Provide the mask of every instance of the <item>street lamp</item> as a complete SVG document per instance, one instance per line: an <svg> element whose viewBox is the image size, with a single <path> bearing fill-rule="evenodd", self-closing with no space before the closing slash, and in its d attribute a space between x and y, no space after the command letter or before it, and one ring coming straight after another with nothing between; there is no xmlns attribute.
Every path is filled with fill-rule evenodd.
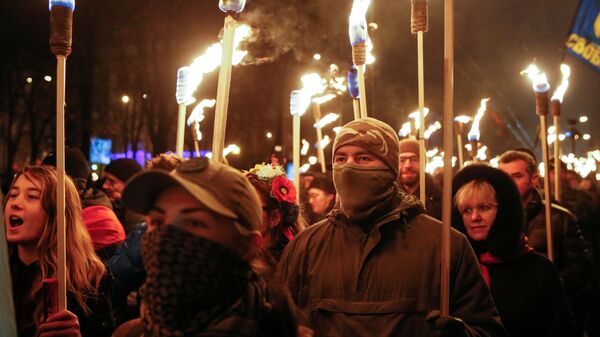
<svg viewBox="0 0 600 337"><path fill-rule="evenodd" d="M130 99L130 97L126 95L124 95L121 97L121 101L125 104L129 103Z"/></svg>

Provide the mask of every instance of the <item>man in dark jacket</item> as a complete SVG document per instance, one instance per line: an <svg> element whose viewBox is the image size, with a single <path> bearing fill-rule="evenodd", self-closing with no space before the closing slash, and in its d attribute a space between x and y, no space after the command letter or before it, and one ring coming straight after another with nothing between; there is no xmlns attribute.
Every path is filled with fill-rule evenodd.
<svg viewBox="0 0 600 337"><path fill-rule="evenodd" d="M581 328L586 315L587 305L583 304L585 294L590 282L593 271L593 265L578 223L571 213L564 208L555 204L551 204L551 215L552 237L554 252L554 262L559 272L569 299L579 328ZM533 187L534 182L538 177L536 161L529 154L519 151L508 151L501 155L499 162L499 168L511 176L519 189L526 216L525 233L529 238L529 243L536 251L547 255L546 222L544 201L539 191Z"/></svg>
<svg viewBox="0 0 600 337"><path fill-rule="evenodd" d="M486 285L482 277L473 251L464 235L453 230L451 235L450 300L450 317L439 317L441 272L440 267L441 223L425 214L422 206L415 197L400 191L396 183L399 165L399 145L397 136L389 125L372 118L364 118L346 124L337 135L333 147L333 178L339 200L326 219L301 232L285 249L278 268L298 307L306 317L318 336L427 336L431 334L443 336L504 336L504 331Z"/></svg>
<svg viewBox="0 0 600 337"><path fill-rule="evenodd" d="M410 139L404 139L400 141L400 162L399 167L400 173L397 182L400 188L409 193L419 198L420 190L420 164L419 159L420 153L418 140ZM425 181L426 203L425 208L426 214L431 216L439 220L442 218L442 193L438 186L436 186L431 176L425 173Z"/></svg>
<svg viewBox="0 0 600 337"><path fill-rule="evenodd" d="M121 158L110 162L104 169L102 188L105 191L113 205L113 208L124 228L126 233L128 233L134 229L136 225L146 220L143 215L128 210L122 206L121 199L121 194L127 180L135 174L142 171L142 167L133 159Z"/></svg>

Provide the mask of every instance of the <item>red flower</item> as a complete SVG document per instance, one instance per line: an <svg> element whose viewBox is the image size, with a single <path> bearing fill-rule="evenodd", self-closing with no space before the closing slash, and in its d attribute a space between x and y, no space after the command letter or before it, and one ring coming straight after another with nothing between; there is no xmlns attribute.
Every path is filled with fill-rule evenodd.
<svg viewBox="0 0 600 337"><path fill-rule="evenodd" d="M273 179L272 184L272 188L271 192L273 196L278 202L282 202L295 203L296 201L296 191L295 187L292 182L283 176L278 176Z"/></svg>

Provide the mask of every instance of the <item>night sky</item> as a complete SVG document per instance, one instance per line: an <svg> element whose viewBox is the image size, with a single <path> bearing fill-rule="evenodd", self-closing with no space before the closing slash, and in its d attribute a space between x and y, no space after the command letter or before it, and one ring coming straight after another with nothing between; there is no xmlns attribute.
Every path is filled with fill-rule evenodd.
<svg viewBox="0 0 600 337"><path fill-rule="evenodd" d="M68 62L68 87L67 104L71 103L73 116L90 114L83 131L77 130L78 117L69 125L72 145L87 146L76 137L105 136L112 134L105 118L121 108L119 100L124 93L136 97L146 92L149 101L137 107L144 112L151 111L160 119L146 120L144 124L163 123L165 128L142 132L142 140L162 138L150 147L155 151L174 150L176 113L175 84L177 68L190 63L217 39L223 23L223 13L217 8L218 1L79 1L75 13L73 53ZM563 59L572 69L571 84L564 99L562 125L566 127L567 119L587 115L591 119L585 124L577 124L577 130L593 135L590 141L579 140L578 150L592 150L600 146L595 127L600 107L600 74L564 53L564 44L578 0L464 0L455 2L455 115L475 113L482 98L490 97L490 109L482 121L482 143L488 145L493 156L513 147L530 147L534 140L538 121L534 111L534 97L529 80L518 73L534 61L548 75L553 91L560 79L559 65ZM344 74L352 62L347 30L351 1L299 0L249 0L240 20L255 28L255 37L247 47L251 53L244 65L233 69L226 144L235 142L242 147L243 157L231 159L233 165L244 168L268 158L273 145L281 143L291 158L291 117L289 113L289 92L300 87L301 74L318 71L324 75L330 63L337 63ZM416 38L410 32L410 1L372 0L367 18L379 27L371 32L376 62L367 69L367 96L370 116L384 120L397 129L417 107L417 77ZM47 2L37 0L3 1L0 7L0 21L2 25L2 69L33 69L54 74L54 60L48 46L48 20ZM432 111L427 123L442 119L443 47L443 1L430 1L429 31L425 35L425 56L426 104ZM323 112L342 112L342 123L352 119L351 99L344 95L323 106ZM215 97L217 71L205 78L196 95L198 99ZM209 111L202 125L205 139L201 144L203 148L210 148L213 111ZM303 119L303 134L315 137L308 112ZM441 131L431 139L431 146L441 145ZM314 52L322 55L321 61L313 61ZM263 135L270 130L274 136L270 141ZM80 92L88 92L88 100L82 98Z"/></svg>

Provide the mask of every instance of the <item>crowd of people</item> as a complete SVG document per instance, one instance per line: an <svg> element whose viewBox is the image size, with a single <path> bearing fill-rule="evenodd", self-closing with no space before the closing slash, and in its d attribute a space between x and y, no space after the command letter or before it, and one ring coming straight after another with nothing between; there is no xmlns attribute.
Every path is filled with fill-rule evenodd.
<svg viewBox="0 0 600 337"><path fill-rule="evenodd" d="M15 175L4 198L3 216L9 252L14 307L19 336L147 336L509 336L600 336L599 311L594 305L600 298L600 207L595 180L573 178L565 166L561 171L562 201L544 199L535 154L521 148L501 154L498 169L479 161L457 170L452 181L452 221L450 266L449 315L440 314L442 186L430 176L425 176L426 203L419 201L419 143L411 139L400 140L391 126L372 118L362 118L343 125L333 142L331 171L305 171L297 189L279 163L262 163L243 171L204 157L185 159L169 153L152 158L143 168L132 159L116 159L105 167L101 182L92 182L86 156L78 149L66 148L66 265L67 311L49 312L45 304L44 282L57 277L57 185L56 158L52 153L39 165L26 166ZM548 259L545 204L551 204L553 260ZM550 166L549 177L554 181L554 169Z"/></svg>

